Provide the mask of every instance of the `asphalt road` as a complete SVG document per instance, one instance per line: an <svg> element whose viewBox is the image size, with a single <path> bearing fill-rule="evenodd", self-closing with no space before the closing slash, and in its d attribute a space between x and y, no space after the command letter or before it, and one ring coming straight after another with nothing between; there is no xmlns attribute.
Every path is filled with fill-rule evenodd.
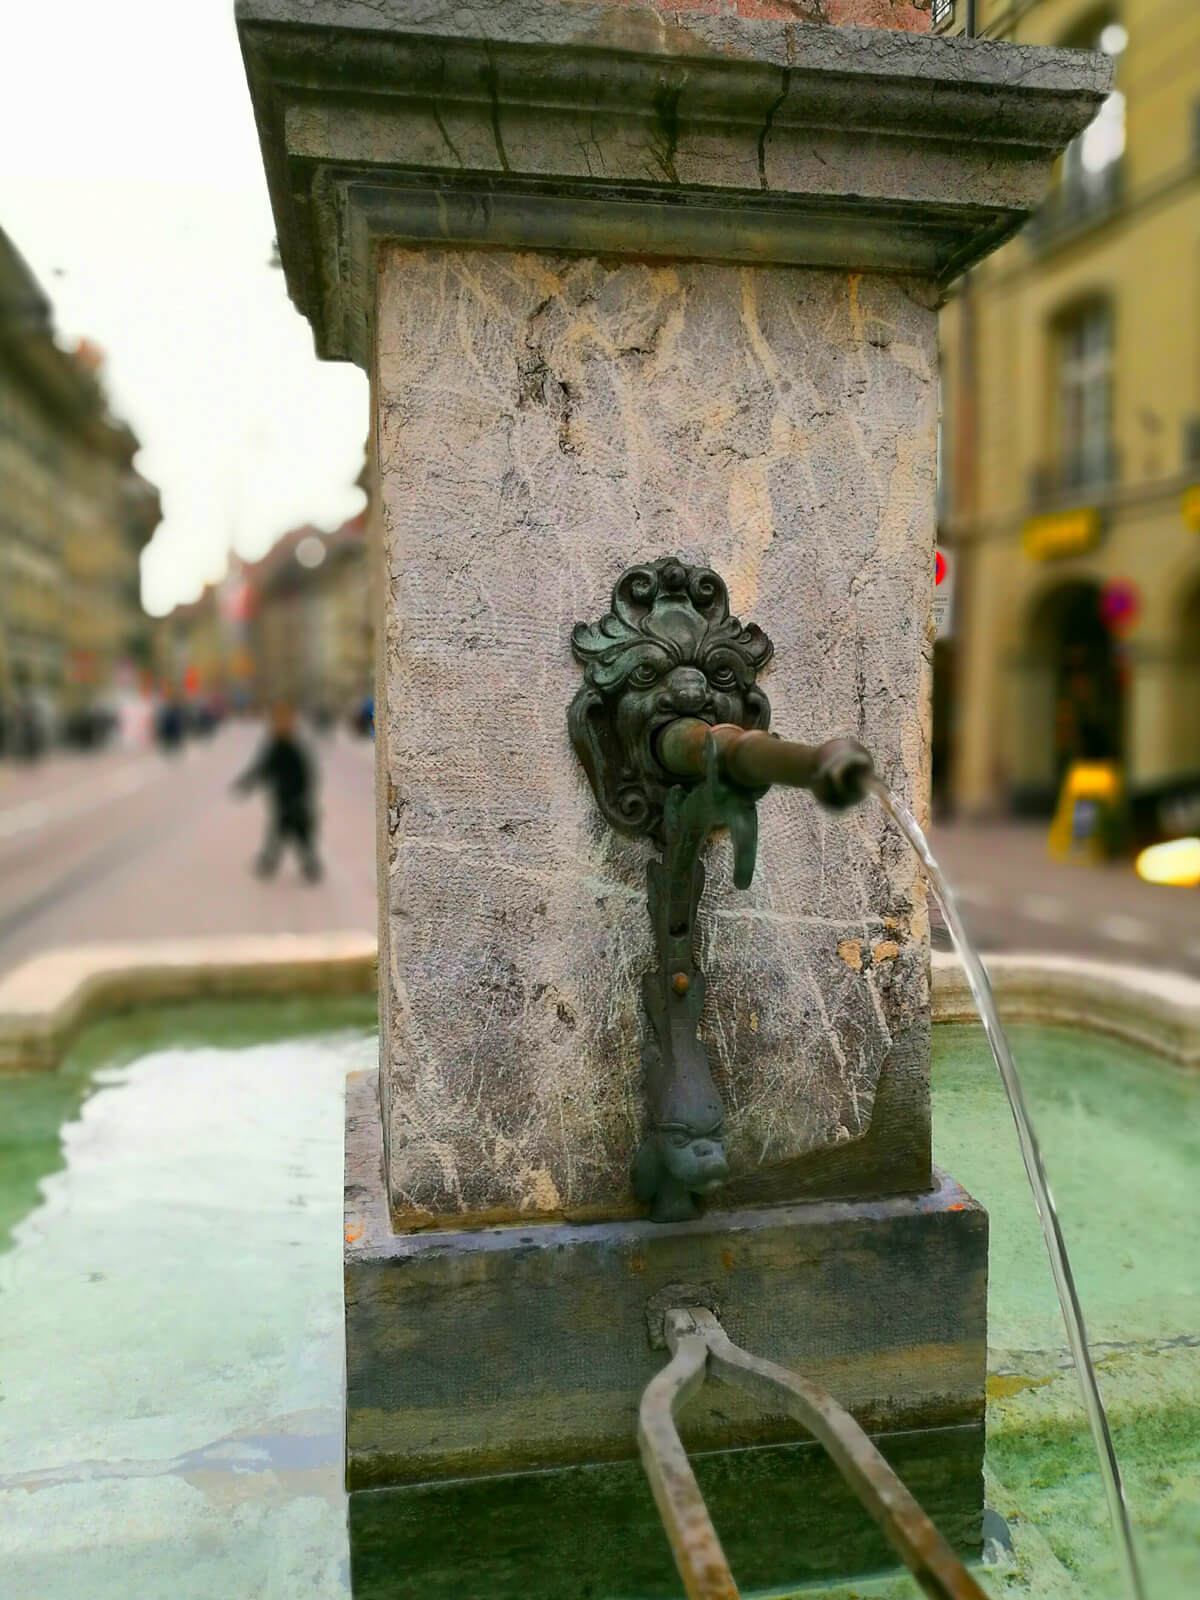
<svg viewBox="0 0 1200 1600"><path fill-rule="evenodd" d="M323 881L315 885L304 882L287 854L275 879L263 883L249 870L262 835L264 806L261 795L232 796L229 783L249 761L260 731L255 725L231 725L209 741L192 743L176 758L149 751L53 756L34 766L0 765L0 972L49 947L107 940L235 933L309 932L375 928L372 746L346 737L310 741L321 771Z"/></svg>

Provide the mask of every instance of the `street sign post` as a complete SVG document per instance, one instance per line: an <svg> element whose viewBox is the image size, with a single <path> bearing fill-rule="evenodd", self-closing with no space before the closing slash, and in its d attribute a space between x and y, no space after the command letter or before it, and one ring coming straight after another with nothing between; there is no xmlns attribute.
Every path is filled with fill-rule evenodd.
<svg viewBox="0 0 1200 1600"><path fill-rule="evenodd" d="M1132 580L1120 578L1109 580L1102 589L1099 604L1101 619L1110 632L1119 635L1127 634L1135 627L1141 612L1141 597L1139 588Z"/></svg>
<svg viewBox="0 0 1200 1600"><path fill-rule="evenodd" d="M953 553L939 546L935 547L933 608L935 639L949 639L953 633L954 566L955 560Z"/></svg>

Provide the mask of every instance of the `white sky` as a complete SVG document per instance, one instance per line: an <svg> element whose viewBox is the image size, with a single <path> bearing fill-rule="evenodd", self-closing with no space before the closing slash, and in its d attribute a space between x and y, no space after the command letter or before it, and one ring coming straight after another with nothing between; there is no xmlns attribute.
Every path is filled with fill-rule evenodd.
<svg viewBox="0 0 1200 1600"><path fill-rule="evenodd" d="M104 376L114 410L132 425L144 445L136 464L163 492L164 520L142 560L144 602L155 614L196 596L205 582L221 576L229 548L256 558L286 529L307 521L331 526L360 510L363 495L355 487L368 427L367 383L356 367L316 362L309 327L288 301L281 271L269 267L274 228L229 0L60 0L54 5L10 2L0 7L0 221L53 300L58 330L66 342L86 334L108 353Z"/></svg>

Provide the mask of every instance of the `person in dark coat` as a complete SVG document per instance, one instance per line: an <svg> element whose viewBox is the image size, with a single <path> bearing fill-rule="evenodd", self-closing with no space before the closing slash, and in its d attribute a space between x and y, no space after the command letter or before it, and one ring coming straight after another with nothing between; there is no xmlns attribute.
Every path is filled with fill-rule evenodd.
<svg viewBox="0 0 1200 1600"><path fill-rule="evenodd" d="M181 751L185 733L185 721L182 707L174 698L165 701L157 713L155 732L160 749L166 754L175 755Z"/></svg>
<svg viewBox="0 0 1200 1600"><path fill-rule="evenodd" d="M315 770L310 756L294 732L294 714L290 705L277 705L272 714L271 729L250 766L235 782L234 789L243 794L260 785L267 790L270 809L267 832L254 868L260 877L270 877L276 871L284 844L290 841L297 851L304 876L311 882L321 878L322 868L314 846L316 822L315 795Z"/></svg>

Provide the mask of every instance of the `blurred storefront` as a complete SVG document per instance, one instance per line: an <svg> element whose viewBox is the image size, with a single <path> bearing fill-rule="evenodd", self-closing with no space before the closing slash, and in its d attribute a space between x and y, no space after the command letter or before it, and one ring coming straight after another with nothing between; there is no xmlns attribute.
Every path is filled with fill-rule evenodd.
<svg viewBox="0 0 1200 1600"><path fill-rule="evenodd" d="M133 468L139 442L130 429L111 415L100 378L103 353L85 342L69 353L56 342L50 301L7 235L0 231L0 753L26 753L61 736L92 743L116 716L118 703L132 674L149 660L150 627L140 602L139 555L162 517L158 491Z"/></svg>
<svg viewBox="0 0 1200 1600"><path fill-rule="evenodd" d="M1030 43L1101 48L1115 61L1114 91L1096 119L1064 156L1050 199L1032 225L967 278L943 310L941 541L956 554L957 590L954 638L938 646L939 708L946 788L956 807L974 813L1005 808L1048 814L1071 761L1115 762L1148 832L1166 825L1148 813L1200 796L1200 6L1193 0L1129 0L1118 8L1063 0L977 0L979 32ZM935 29L958 32L965 22L965 0L934 0Z"/></svg>

